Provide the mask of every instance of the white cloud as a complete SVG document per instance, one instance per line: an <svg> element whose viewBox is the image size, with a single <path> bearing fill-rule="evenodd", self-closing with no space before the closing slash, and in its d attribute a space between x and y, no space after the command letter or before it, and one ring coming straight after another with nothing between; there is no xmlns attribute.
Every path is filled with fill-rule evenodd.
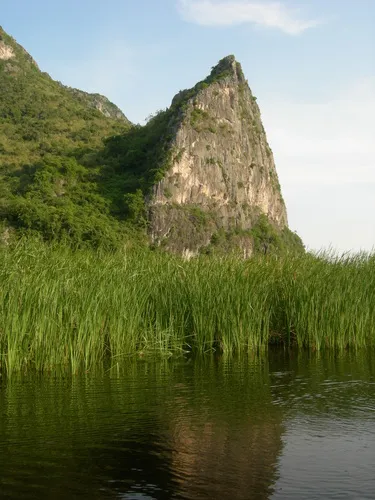
<svg viewBox="0 0 375 500"><path fill-rule="evenodd" d="M299 232L308 245L315 248L331 244L336 248L343 250L366 248L370 250L375 244L375 77L354 84L324 102L315 103L297 102L281 96L263 100L260 95L260 105L267 135L274 154L284 196L286 200L291 227Z"/></svg>
<svg viewBox="0 0 375 500"><path fill-rule="evenodd" d="M297 35L308 29L320 23L316 20L304 20L299 17L299 10L287 8L283 3L276 1L228 0L179 0L178 4L181 15L187 21L206 26L229 26L250 23L270 28L276 28L290 35Z"/></svg>

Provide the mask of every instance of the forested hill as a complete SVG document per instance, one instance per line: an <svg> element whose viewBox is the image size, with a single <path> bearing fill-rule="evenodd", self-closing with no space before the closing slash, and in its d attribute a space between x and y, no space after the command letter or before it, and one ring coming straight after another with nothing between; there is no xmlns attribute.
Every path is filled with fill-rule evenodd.
<svg viewBox="0 0 375 500"><path fill-rule="evenodd" d="M104 97L97 94L93 95L64 86L40 70L36 61L0 27L0 212L4 223L20 231L36 231L48 239L65 237L77 242L85 242L114 244L119 237L118 221L110 215L110 203L99 191L97 183L100 173L94 158L97 152L103 145L103 138L126 132L131 124L118 108Z"/></svg>

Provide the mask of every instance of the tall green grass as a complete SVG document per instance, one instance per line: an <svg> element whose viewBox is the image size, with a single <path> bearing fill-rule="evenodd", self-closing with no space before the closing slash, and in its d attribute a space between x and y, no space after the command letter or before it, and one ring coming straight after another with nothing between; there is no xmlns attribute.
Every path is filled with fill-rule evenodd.
<svg viewBox="0 0 375 500"><path fill-rule="evenodd" d="M336 257L332 255L258 258L243 260L203 257L185 261L177 256L141 250L112 254L96 251L73 251L66 247L49 245L32 241L21 241L16 246L0 248L0 368L11 372L29 367L46 371L57 365L69 365L73 371L88 369L110 355L114 360L129 355L157 352L168 355L185 351L206 352L215 349L226 353L265 350L270 343L293 344L318 350L326 348L344 349L375 345L375 257L363 254L350 257Z"/></svg>

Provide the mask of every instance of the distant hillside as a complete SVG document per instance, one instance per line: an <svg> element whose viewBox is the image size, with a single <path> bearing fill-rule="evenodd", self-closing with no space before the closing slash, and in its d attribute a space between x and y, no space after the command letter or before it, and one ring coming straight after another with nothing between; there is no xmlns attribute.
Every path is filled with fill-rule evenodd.
<svg viewBox="0 0 375 500"><path fill-rule="evenodd" d="M104 97L97 94L92 95L66 87L51 79L48 74L41 72L33 58L0 27L0 213L9 224L19 230L29 230L41 233L47 238L66 237L78 243L88 241L93 244L104 241L115 244L121 231L117 220L110 217L108 203L99 192L96 181L98 172L92 158L101 147L105 137L125 132L130 127L130 123L118 108Z"/></svg>
<svg viewBox="0 0 375 500"><path fill-rule="evenodd" d="M75 99L86 107L92 108L97 110L101 112L105 117L110 118L117 120L123 121L129 125L131 124L122 111L113 103L106 98L106 97L96 93L92 94L85 92L81 90L69 87L65 87L71 94Z"/></svg>
<svg viewBox="0 0 375 500"><path fill-rule="evenodd" d="M0 28L0 149L3 165L18 166L38 158L45 153L72 153L78 148L86 148L100 145L103 137L124 131L129 123L119 109L103 97L86 93L65 87L51 79L48 74L41 72L30 55ZM106 117L115 118L109 121Z"/></svg>

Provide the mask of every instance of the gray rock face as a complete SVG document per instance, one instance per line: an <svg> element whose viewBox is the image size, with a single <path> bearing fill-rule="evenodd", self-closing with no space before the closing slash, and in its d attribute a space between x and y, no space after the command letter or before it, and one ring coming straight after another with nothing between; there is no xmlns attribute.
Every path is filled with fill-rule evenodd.
<svg viewBox="0 0 375 500"><path fill-rule="evenodd" d="M244 77L240 66L233 56L228 56L215 67L206 81L196 86L196 92L184 91L177 94L171 105L177 107L183 102L183 110L175 126L171 146L172 150L170 167L164 178L154 187L153 195L149 203L150 213L150 233L154 243L164 245L173 250L193 254L210 243L213 234L221 229L227 231L251 229L260 214L265 214L270 222L280 230L287 227L287 214L281 192L272 152L268 144L257 103Z"/></svg>
<svg viewBox="0 0 375 500"><path fill-rule="evenodd" d="M0 60L7 61L11 60L17 63L20 55L24 62L30 63L38 69L38 66L34 59L19 45L16 43L15 39L6 34L6 33L0 25ZM19 68L16 66L8 65L8 71L12 73L12 68L15 68L14 72L18 72Z"/></svg>
<svg viewBox="0 0 375 500"><path fill-rule="evenodd" d="M82 103L101 112L105 116L108 118L124 121L130 123L122 111L106 97L97 93L93 94L88 93L78 89L66 87L70 93Z"/></svg>
<svg viewBox="0 0 375 500"><path fill-rule="evenodd" d="M8 60L14 57L15 56L13 48L0 39L0 59L3 60Z"/></svg>

